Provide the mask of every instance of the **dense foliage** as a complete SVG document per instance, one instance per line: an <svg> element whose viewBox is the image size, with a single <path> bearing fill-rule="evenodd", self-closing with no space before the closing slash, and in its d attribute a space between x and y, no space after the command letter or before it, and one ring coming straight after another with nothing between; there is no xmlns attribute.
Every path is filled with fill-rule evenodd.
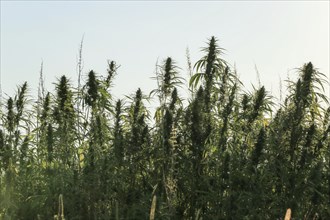
<svg viewBox="0 0 330 220"><path fill-rule="evenodd" d="M222 49L218 47L216 38L212 37L203 52L204 56L190 69L192 77L188 80L190 97L185 100L179 94L186 82L179 74L180 70L171 57L166 59L157 69L156 78L157 88L148 95L138 89L134 95L121 100L112 100L111 88L119 66L110 61L106 76L97 75L94 71L90 71L87 78L76 89L64 75L59 79L53 93L47 92L41 83L36 101L29 99L27 83L19 87L16 96L8 98L1 107L0 151L0 219L90 219L277 219L282 218L287 208L291 208L294 219L330 219L330 107L322 91L325 78L309 61L298 70L297 82L289 82L288 94L283 103L274 104L274 100L262 85L249 92L245 92L234 70L222 57ZM149 98L157 99L159 103L153 116L145 105Z"/></svg>

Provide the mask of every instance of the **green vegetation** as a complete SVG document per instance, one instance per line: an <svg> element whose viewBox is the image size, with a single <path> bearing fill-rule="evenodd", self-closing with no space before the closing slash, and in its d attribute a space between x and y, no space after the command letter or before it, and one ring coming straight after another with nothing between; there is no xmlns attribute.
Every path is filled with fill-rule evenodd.
<svg viewBox="0 0 330 220"><path fill-rule="evenodd" d="M287 208L291 208L293 219L312 219L317 215L319 219L330 219L330 112L329 103L323 93L324 76L309 62L298 70L299 76L297 82L289 82L288 95L283 103L275 105L272 98L263 86L255 87L251 93L244 92L235 72L222 57L222 49L218 47L216 38L212 37L203 51L204 55L195 65L189 81L190 98L184 101L179 92L185 83L173 59L168 57L156 70L157 88L148 95L138 89L134 95L123 100L112 100L111 87L118 68L114 62L110 62L106 77L90 71L84 82L75 89L64 75L56 82L55 93L46 92L41 81L37 101L30 100L26 83L19 87L16 95L3 103L0 114L0 219L157 219L277 219L283 217ZM153 117L144 104L150 98L159 99L159 104Z"/></svg>

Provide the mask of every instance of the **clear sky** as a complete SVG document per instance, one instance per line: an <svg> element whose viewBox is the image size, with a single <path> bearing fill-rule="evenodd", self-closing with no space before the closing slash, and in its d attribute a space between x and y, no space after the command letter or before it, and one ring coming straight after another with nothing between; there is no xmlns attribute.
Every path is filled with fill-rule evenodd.
<svg viewBox="0 0 330 220"><path fill-rule="evenodd" d="M190 50L192 62L196 62L203 54L200 50L211 36L217 36L219 45L227 50L223 58L236 67L241 79L249 90L251 83L257 84L256 65L259 71L262 84L277 97L279 92L279 79L285 80L288 76L292 79L296 79L295 69L310 61L322 72L329 77L329 1L269 1L265 2L253 1L237 1L233 2L217 1L176 1L116 1L68 1L1 1L1 78L3 97L7 97L5 93L13 95L17 85L27 80L33 94L37 89L40 65L43 60L46 88L52 92L54 88L53 82L63 74L67 75L72 81L72 85L77 85L77 58L80 41L84 34L83 55L85 76L91 69L100 74L106 75L107 60L114 60L121 65L115 82L114 92L117 97L134 92L139 87L148 94L157 84L149 78L154 76L156 59L162 60L169 56L176 60L183 76L187 75L186 48Z"/></svg>

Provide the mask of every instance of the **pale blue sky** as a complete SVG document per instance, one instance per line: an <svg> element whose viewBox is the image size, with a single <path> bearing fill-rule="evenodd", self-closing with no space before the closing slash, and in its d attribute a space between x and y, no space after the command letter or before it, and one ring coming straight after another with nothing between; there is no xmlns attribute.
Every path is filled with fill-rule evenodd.
<svg viewBox="0 0 330 220"><path fill-rule="evenodd" d="M76 85L77 74L76 67L79 44L83 34L85 35L83 48L84 74L92 69L100 74L106 74L107 60L114 60L121 65L115 82L114 92L117 97L134 92L140 86L144 92L150 92L157 84L149 78L153 76L157 59L162 60L170 55L182 69L182 74L186 77L186 48L189 47L192 61L196 62L203 54L200 50L211 36L217 36L219 45L227 50L223 58L236 67L242 81L250 88L251 83L257 84L255 65L257 65L262 83L278 97L279 79L286 80L288 73L293 80L296 76L294 68L301 67L305 62L312 61L324 74L329 75L329 1L291 1L271 2L245 1L227 2L183 1L179 2L169 1L158 2L140 1L122 1L118 2L102 1L97 2L87 1L43 1L1 1L1 77L3 94L13 95L17 85L27 80L32 93L36 93L39 75L40 63L44 61L44 73L47 89L52 91L54 87L53 82L63 74L72 79L73 85Z"/></svg>

